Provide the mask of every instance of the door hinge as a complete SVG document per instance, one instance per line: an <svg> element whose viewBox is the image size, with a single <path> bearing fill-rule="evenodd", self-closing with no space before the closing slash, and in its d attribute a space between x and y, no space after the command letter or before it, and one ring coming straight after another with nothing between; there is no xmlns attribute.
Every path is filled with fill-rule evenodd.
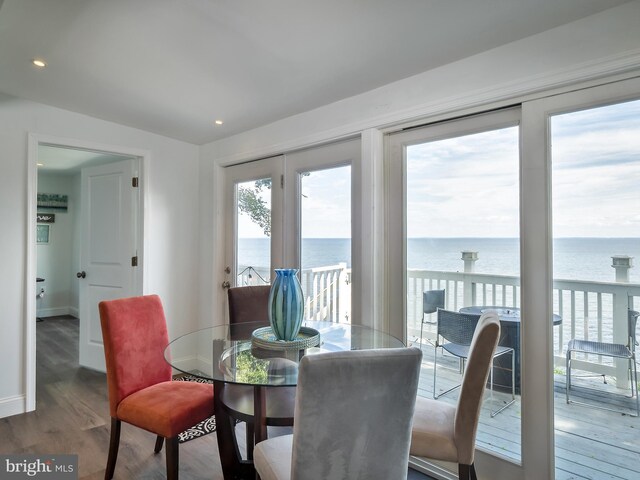
<svg viewBox="0 0 640 480"><path fill-rule="evenodd" d="M139 183L139 181L138 177L132 177L132 187L137 188Z"/></svg>
<svg viewBox="0 0 640 480"><path fill-rule="evenodd" d="M138 256L133 256L131 259L131 266L133 267L137 267L138 265Z"/></svg>
<svg viewBox="0 0 640 480"><path fill-rule="evenodd" d="M281 175L280 182L281 188L284 189L284 175Z"/></svg>

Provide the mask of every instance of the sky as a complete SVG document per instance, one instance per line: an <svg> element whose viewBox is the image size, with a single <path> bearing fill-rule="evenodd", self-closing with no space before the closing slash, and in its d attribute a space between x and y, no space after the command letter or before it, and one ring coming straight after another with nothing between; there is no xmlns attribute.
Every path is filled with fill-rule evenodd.
<svg viewBox="0 0 640 480"><path fill-rule="evenodd" d="M302 195L302 209L301 214L303 238L349 238L351 234L351 166L342 166L323 170L310 172L300 177L300 183ZM245 215L239 215L239 238L264 238L262 231ZM270 190L262 191L261 198L270 205ZM254 182L247 182L246 186L251 187Z"/></svg>
<svg viewBox="0 0 640 480"><path fill-rule="evenodd" d="M552 148L552 212L554 237L640 237L640 101L625 103L554 116L551 120ZM407 147L407 232L409 237L519 237L519 207L518 130L513 127Z"/></svg>
<svg viewBox="0 0 640 480"><path fill-rule="evenodd" d="M640 237L640 100L554 116L551 120L552 158L553 231L555 237ZM407 237L519 237L519 196L518 127L510 127L497 130L415 145L407 148ZM311 173L302 178L303 238L344 238L350 236L350 166ZM263 236L261 230L245 218L240 220L240 237L258 238ZM269 190L262 194L267 201Z"/></svg>

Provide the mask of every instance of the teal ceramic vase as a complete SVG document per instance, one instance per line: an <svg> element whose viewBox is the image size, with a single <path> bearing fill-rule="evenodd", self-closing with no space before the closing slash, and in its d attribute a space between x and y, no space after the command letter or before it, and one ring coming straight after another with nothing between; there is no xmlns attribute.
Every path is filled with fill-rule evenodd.
<svg viewBox="0 0 640 480"><path fill-rule="evenodd" d="M269 310L268 312L270 324L277 339L281 340L290 341L295 340L302 324L304 312L304 305L303 294L300 283L297 276L298 269L275 269L276 277L271 286L269 298Z"/></svg>

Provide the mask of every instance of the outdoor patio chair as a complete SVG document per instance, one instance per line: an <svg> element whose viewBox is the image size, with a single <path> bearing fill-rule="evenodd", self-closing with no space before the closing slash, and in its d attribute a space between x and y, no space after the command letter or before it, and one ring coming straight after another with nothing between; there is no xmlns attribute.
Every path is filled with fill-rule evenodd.
<svg viewBox="0 0 640 480"><path fill-rule="evenodd" d="M626 345L620 344L574 339L568 343L566 358L566 404L571 403L620 413L624 413L637 418L640 414L640 401L638 393L638 382L636 362L636 330L638 317L640 313L633 310L628 310L628 332ZM636 400L636 415L624 411L589 403L570 400L571 380L572 356L575 353L595 354L615 358L628 359L628 373L631 386L631 399L635 394Z"/></svg>
<svg viewBox="0 0 640 480"><path fill-rule="evenodd" d="M423 316L421 322L420 347L421 349L423 342L423 332L424 324L435 324L437 321L428 320L426 315L437 312L439 308L445 308L445 289L441 290L428 290L423 292Z"/></svg>
<svg viewBox="0 0 640 480"><path fill-rule="evenodd" d="M462 386L462 384L455 385L438 395L436 387L437 367L437 353L439 348L460 359L463 372L465 363L470 356L470 348L476 327L481 316L476 314L470 314L438 309L437 314L437 333L434 351L433 398L436 399ZM512 366L511 391L512 399L496 411L491 412L492 418L507 408L515 402L515 352L513 348L502 346L497 346L493 355L493 359L506 354L511 354ZM491 398L493 398L493 365L490 371L490 387Z"/></svg>
<svg viewBox="0 0 640 480"><path fill-rule="evenodd" d="M477 478L474 465L475 442L482 401L489 373L492 369L492 365L500 335L500 322L496 312L490 311L483 314L477 321L468 354L468 364L464 374L460 395L456 406L419 396L416 401L411 438L410 454L431 459L458 463L459 480L473 480Z"/></svg>
<svg viewBox="0 0 640 480"><path fill-rule="evenodd" d="M388 480L407 477L412 422L418 386L422 352L415 347L330 352L304 356L300 362L295 410L294 434L270 438L257 444L254 453L254 462L257 473L262 480L324 480L347 479Z"/></svg>

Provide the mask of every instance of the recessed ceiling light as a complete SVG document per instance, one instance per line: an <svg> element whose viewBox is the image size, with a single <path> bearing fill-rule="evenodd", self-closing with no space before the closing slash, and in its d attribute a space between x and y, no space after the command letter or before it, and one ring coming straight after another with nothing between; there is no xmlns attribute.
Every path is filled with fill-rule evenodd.
<svg viewBox="0 0 640 480"><path fill-rule="evenodd" d="M215 124L218 125L223 125L224 122L221 120L215 120Z"/></svg>
<svg viewBox="0 0 640 480"><path fill-rule="evenodd" d="M39 167L44 166L44 164L42 163L37 163L38 168Z"/></svg>
<svg viewBox="0 0 640 480"><path fill-rule="evenodd" d="M36 67L43 68L47 65L45 61L40 59L33 59L32 62Z"/></svg>

